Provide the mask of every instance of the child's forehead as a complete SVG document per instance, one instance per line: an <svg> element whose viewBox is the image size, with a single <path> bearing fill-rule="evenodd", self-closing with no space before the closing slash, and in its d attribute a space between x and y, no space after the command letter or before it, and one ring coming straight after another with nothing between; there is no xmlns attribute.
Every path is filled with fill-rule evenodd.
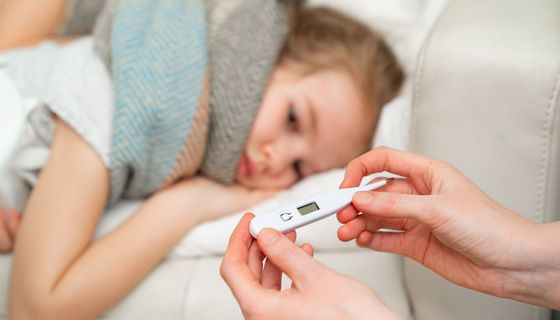
<svg viewBox="0 0 560 320"><path fill-rule="evenodd" d="M316 119L325 119L319 121L330 120L331 117L320 117L321 114L335 114L337 122L343 121L354 122L365 117L371 118L377 114L377 108L367 105L361 87L357 85L350 75L339 71L328 71L315 74L314 79L310 79L309 84L303 87L301 92L304 100L308 103L313 112L317 114Z"/></svg>
<svg viewBox="0 0 560 320"><path fill-rule="evenodd" d="M349 71L343 68L330 68L328 69L323 69L305 76L302 81L302 86L313 99L322 100L331 100L334 102L342 104L351 104L359 106L365 103L364 97L368 95L363 88Z"/></svg>
<svg viewBox="0 0 560 320"><path fill-rule="evenodd" d="M313 141L312 149L315 157L320 159L324 159L322 165L326 167L330 167L343 165L347 162L365 151L370 144L374 132L377 115L372 112L366 112L362 110L363 106L340 105L331 109L318 107L316 117L317 134Z"/></svg>

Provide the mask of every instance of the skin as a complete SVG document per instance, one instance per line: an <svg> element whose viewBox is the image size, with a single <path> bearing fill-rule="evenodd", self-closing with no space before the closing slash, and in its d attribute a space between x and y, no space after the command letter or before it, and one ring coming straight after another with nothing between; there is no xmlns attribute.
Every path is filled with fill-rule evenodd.
<svg viewBox="0 0 560 320"><path fill-rule="evenodd" d="M0 0L0 51L16 47L28 46L33 45L45 39L54 37L64 20L66 0L44 0L40 1L32 0Z"/></svg>
<svg viewBox="0 0 560 320"><path fill-rule="evenodd" d="M302 177L333 168L345 166L347 162L367 150L374 130L379 108L366 106L358 86L348 72L338 69L328 69L305 75L300 73L296 65L284 63L278 66L272 74L271 81L265 94L236 173L237 182L249 188L271 188L280 189L290 186Z"/></svg>
<svg viewBox="0 0 560 320"><path fill-rule="evenodd" d="M118 302L141 281L194 225L241 209L267 197L266 193L251 191L239 186L225 186L200 177L182 181L151 196L134 215L105 237L92 242L94 231L104 210L108 189L109 172L93 149L62 121L57 121L57 127L49 159L43 169L30 198L20 227L15 245L9 295L9 312L12 319L94 319ZM222 200L208 204L205 200L209 194Z"/></svg>
<svg viewBox="0 0 560 320"><path fill-rule="evenodd" d="M392 181L383 192L362 192L355 195L351 206L338 213L338 220L344 224L338 231L339 239L346 241L356 239L358 245L380 251L396 253L411 258L456 284L499 297L503 297L554 309L560 308L560 241L560 222L538 224L504 207L493 200L455 168L446 163L416 154L381 147L355 159L349 165L341 187L357 186L363 177L375 172L389 171L405 178ZM379 232L380 227L404 231L401 233L391 233Z"/></svg>
<svg viewBox="0 0 560 320"><path fill-rule="evenodd" d="M355 159L348 166L341 188L357 186L364 177L374 173L386 171L403 177L376 191L356 193L350 206L338 213L338 220L343 224L338 231L338 237L345 242L355 239L358 245L378 251L395 253L411 258L456 284L493 295L555 309L560 307L560 222L537 224L496 203L461 173L448 164L416 154L385 148L378 148ZM357 284L354 280L332 275L333 271L314 261L277 232L261 231L257 242L264 257L252 255L254 242L248 234L250 215L243 218L234 232L222 264L222 275L236 297L245 315L257 319L276 318L305 319L316 310L330 310L337 318L352 319L384 319L391 316L377 316L389 312L377 297L356 288ZM298 296L304 303L295 304L289 298L299 293L293 289L281 292L268 289L264 283L265 275L252 273L254 261L266 258L275 263L277 273L285 273L294 280L298 289L316 294ZM344 291L344 298L329 300L330 296ZM379 229L394 229L401 233L384 232ZM318 278L322 281L305 281L306 277ZM355 313L335 313L345 310Z"/></svg>
<svg viewBox="0 0 560 320"><path fill-rule="evenodd" d="M245 319L321 319L399 319L396 315L389 310L370 288L348 277L339 274L312 258L312 248L308 243L298 248L293 242L296 234L293 232L285 236L272 229L266 229L260 232L256 241L249 233L249 224L254 215L246 214L241 220L232 235L221 268L221 275L229 286L240 305ZM292 280L292 287L281 290L281 278L283 272ZM265 256L267 261L263 265Z"/></svg>

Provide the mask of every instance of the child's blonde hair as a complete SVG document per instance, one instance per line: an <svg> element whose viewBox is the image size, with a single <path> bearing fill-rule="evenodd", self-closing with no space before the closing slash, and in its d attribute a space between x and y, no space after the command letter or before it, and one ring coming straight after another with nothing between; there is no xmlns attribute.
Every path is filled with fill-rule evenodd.
<svg viewBox="0 0 560 320"><path fill-rule="evenodd" d="M366 103L375 107L381 106L395 97L398 93L404 79L404 73L398 61L381 36L362 23L332 9L325 7L310 7L303 5L303 1L290 1L290 28L286 39L279 56L278 63L296 63L305 74L328 68L342 68L349 72L362 88L365 95Z"/></svg>

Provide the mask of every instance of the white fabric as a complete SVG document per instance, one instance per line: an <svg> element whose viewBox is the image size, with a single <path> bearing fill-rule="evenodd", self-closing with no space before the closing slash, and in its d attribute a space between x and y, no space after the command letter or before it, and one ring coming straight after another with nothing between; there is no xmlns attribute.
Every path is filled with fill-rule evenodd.
<svg viewBox="0 0 560 320"><path fill-rule="evenodd" d="M93 147L107 166L109 161L112 109L113 104L111 79L103 64L95 55L92 38L85 38L65 46L60 46L52 42L44 42L35 47L9 51L3 54L3 75L6 86L0 89L6 93L2 95L5 102L0 105L2 118L9 116L11 120L11 127L1 129L9 135L9 141L2 145L5 160L1 166L17 188L0 188L0 199L4 205L21 210L24 204L26 190L25 183L33 186L40 170L48 158L54 125L51 112L57 115L73 128L81 137ZM18 190L17 194L13 194L12 190ZM14 91L14 86L20 89Z"/></svg>
<svg viewBox="0 0 560 320"><path fill-rule="evenodd" d="M88 142L99 155L105 164L109 164L110 141L111 135L113 96L112 81L106 68L95 52L93 39L89 36L63 46L47 41L34 48L16 50L6 53L6 72L12 77L24 96L34 98L47 105L49 109L60 117Z"/></svg>
<svg viewBox="0 0 560 320"><path fill-rule="evenodd" d="M24 124L24 118L27 111L24 106L30 105L29 101L24 101L19 91L16 87L12 79L2 71L5 61L4 57L0 57L0 118L2 122L0 125L0 207L13 208L18 207L23 203L26 196L26 190L21 180L16 176L14 171L10 164L12 159L14 149L22 133Z"/></svg>

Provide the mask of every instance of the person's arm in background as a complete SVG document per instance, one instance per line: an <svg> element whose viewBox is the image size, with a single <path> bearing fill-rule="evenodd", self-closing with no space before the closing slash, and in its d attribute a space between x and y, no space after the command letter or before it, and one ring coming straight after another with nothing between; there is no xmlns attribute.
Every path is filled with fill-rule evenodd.
<svg viewBox="0 0 560 320"><path fill-rule="evenodd" d="M537 224L496 203L458 171L448 164L419 155L380 147L350 162L341 187L357 186L363 177L373 173L386 171L405 177L394 181L379 192L362 192L355 195L351 206L338 213L339 222L346 224L339 229L339 238L345 242L356 238L358 245L380 251L396 253L412 258L451 281L463 286L497 296L504 297L555 309L560 308L560 222ZM402 230L404 233L390 233L379 231L380 228Z"/></svg>
<svg viewBox="0 0 560 320"><path fill-rule="evenodd" d="M272 229L266 229L260 232L256 241L249 233L249 224L254 215L245 214L231 236L227 251L224 257L220 272L239 303L245 319L265 319L269 320L286 319L326 320L331 319L399 319L396 315L389 310L371 289L351 278L341 275L312 258L312 247L306 243L300 248L294 244L295 232L291 232L285 236ZM292 287L281 291L281 278L283 272L292 280ZM266 261L263 268L263 261L266 256Z"/></svg>
<svg viewBox="0 0 560 320"><path fill-rule="evenodd" d="M20 47L34 45L43 40L54 38L57 31L63 23L66 7L67 0L0 0L0 51ZM68 39L60 39L56 41L63 42L68 41Z"/></svg>
<svg viewBox="0 0 560 320"><path fill-rule="evenodd" d="M114 305L137 285L195 224L246 207L260 199L262 195L237 187L223 186L202 178L186 180L161 191L150 197L136 213L112 232L102 238L92 242L94 231L105 208L109 185L109 172L93 149L62 121L57 121L57 126L49 158L40 175L23 216L15 247L9 297L9 311L11 319L94 319ZM205 201L210 193L221 200L210 203Z"/></svg>

